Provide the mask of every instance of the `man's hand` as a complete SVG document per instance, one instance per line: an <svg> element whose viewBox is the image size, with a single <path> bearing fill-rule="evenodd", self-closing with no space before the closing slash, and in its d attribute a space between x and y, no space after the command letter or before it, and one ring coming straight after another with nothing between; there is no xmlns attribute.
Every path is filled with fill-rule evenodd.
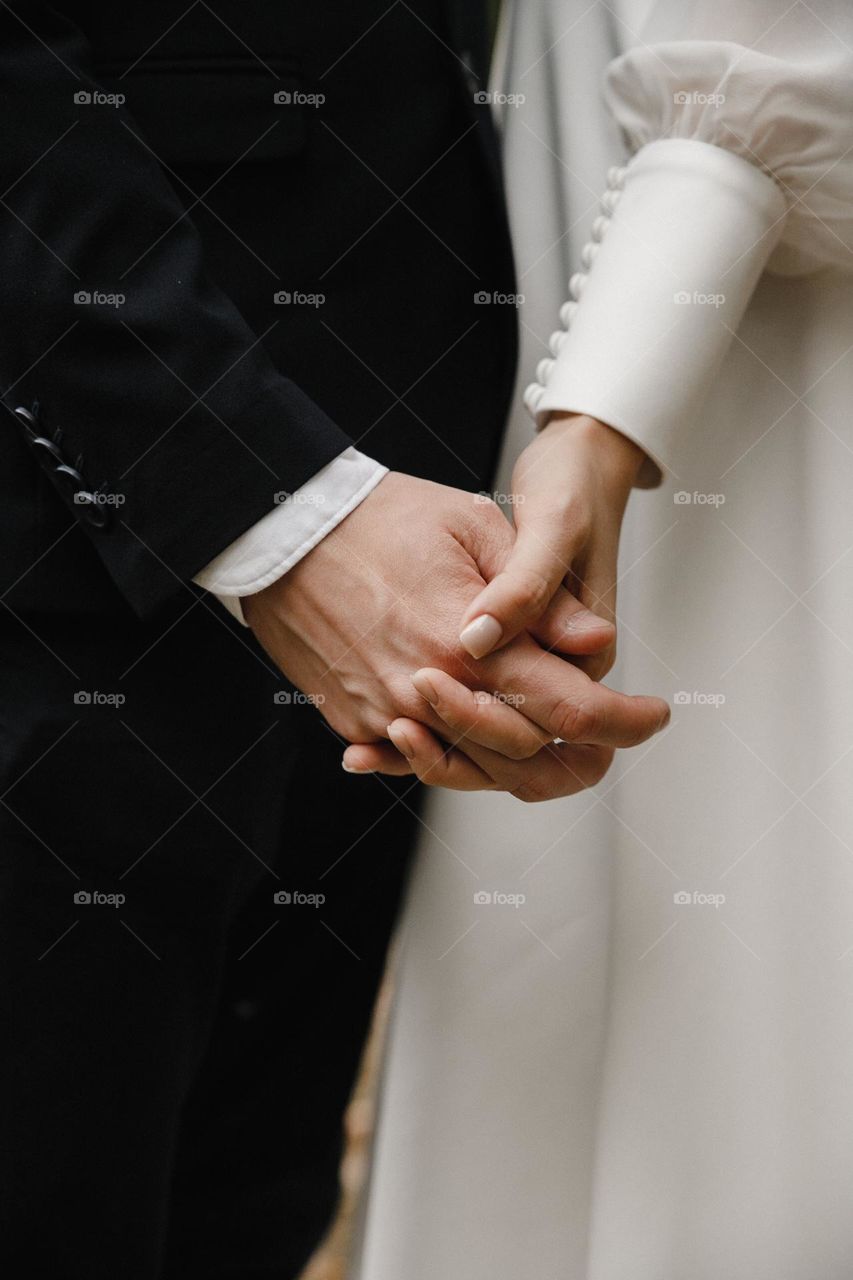
<svg viewBox="0 0 853 1280"><path fill-rule="evenodd" d="M329 725L349 741L367 744L386 738L388 724L400 718L416 718L431 729L447 732L442 718L432 711L412 683L411 675L422 667L439 668L463 687L489 688L506 700L523 700L525 717L535 728L537 750L556 737L565 739L544 770L532 759L517 760L499 782L484 773L480 785L499 785L514 791L536 786L538 798L571 793L598 780L607 768L614 747L639 743L661 728L668 715L667 705L657 698L628 697L593 683L586 674L544 649L528 632L487 660L474 663L457 640L459 616L503 566L513 542L513 532L496 507L466 493L392 472L342 523L280 580L243 602L248 623L281 670L305 693L315 695ZM542 643L566 653L587 652L612 640L612 630L605 621L574 632L568 621L589 611L561 590L534 633ZM465 751L488 750L471 744Z"/></svg>
<svg viewBox="0 0 853 1280"><path fill-rule="evenodd" d="M575 414L555 416L517 459L512 480L517 540L502 570L468 607L462 617L462 644L475 657L484 656L535 623L563 581L590 610L612 620L615 614L617 552L621 524L630 491L645 454L625 436L594 419ZM615 643L579 665L597 679L611 668L615 655Z"/></svg>

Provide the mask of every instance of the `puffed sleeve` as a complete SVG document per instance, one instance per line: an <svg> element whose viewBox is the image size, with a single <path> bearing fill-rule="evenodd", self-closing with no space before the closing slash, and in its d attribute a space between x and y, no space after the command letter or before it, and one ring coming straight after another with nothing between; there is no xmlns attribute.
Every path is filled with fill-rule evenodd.
<svg viewBox="0 0 853 1280"><path fill-rule="evenodd" d="M763 270L796 275L822 269L853 271L853 4L848 0L812 0L809 6L778 0L663 0L655 5L639 43L610 64L606 73L605 96L632 152L626 166L611 169L602 207L559 316L563 325L550 340L554 358L540 361L536 381L525 392L525 402L541 428L553 410L584 412L612 425L641 445L649 457L639 483L654 484L662 467L678 476L695 418Z"/></svg>

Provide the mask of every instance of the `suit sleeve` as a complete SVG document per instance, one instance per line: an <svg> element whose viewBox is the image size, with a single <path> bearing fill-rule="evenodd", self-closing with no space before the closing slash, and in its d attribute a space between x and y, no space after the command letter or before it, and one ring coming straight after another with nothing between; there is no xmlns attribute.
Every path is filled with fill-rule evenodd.
<svg viewBox="0 0 853 1280"><path fill-rule="evenodd" d="M57 499L79 518L113 580L138 615L151 616L205 565L273 508L277 491L295 492L352 442L299 388L278 372L232 302L206 275L200 240L161 167L123 106L79 99L98 94L88 46L78 28L49 7L20 1L0 7L0 102L5 134L0 156L0 259L4 288L0 352L6 412L2 429L22 432L56 488Z"/></svg>

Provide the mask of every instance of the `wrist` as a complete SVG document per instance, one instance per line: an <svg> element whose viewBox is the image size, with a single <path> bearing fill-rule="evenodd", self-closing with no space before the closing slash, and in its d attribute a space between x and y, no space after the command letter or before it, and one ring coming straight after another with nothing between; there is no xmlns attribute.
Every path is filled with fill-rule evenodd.
<svg viewBox="0 0 853 1280"><path fill-rule="evenodd" d="M609 484L626 491L626 495L634 485L647 455L634 441L602 421L584 414L553 412L538 435L552 444L559 441L588 453L602 476Z"/></svg>

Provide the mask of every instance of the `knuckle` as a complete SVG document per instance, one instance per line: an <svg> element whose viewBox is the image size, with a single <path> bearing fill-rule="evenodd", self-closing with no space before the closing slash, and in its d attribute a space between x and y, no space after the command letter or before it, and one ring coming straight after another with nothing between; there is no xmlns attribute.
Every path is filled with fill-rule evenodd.
<svg viewBox="0 0 853 1280"><path fill-rule="evenodd" d="M508 522L506 517L497 503L491 497L488 501L482 504L481 515L485 520L486 524L490 526L492 530L503 535L508 531Z"/></svg>
<svg viewBox="0 0 853 1280"><path fill-rule="evenodd" d="M514 761L523 761L528 760L537 755L542 748L542 744L532 732L524 732L515 735L505 743L502 752L510 759Z"/></svg>
<svg viewBox="0 0 853 1280"><path fill-rule="evenodd" d="M393 711L389 712L385 724L396 717L402 717L418 721L424 721L429 708L427 703L415 689L409 678L407 676L390 678L388 682L388 693ZM384 724L381 729L384 735Z"/></svg>
<svg viewBox="0 0 853 1280"><path fill-rule="evenodd" d="M537 616L542 613L550 601L553 590L546 576L531 569L511 572L514 601L516 608L525 614Z"/></svg>
<svg viewBox="0 0 853 1280"><path fill-rule="evenodd" d="M586 742L596 736L601 726L601 714L598 705L588 695L579 697L565 697L558 702L549 721L549 728L556 737L568 742Z"/></svg>
<svg viewBox="0 0 853 1280"><path fill-rule="evenodd" d="M377 717L370 715L361 720L350 720L342 731L342 735L351 743L367 743L379 741L387 741L386 725L379 725Z"/></svg>
<svg viewBox="0 0 853 1280"><path fill-rule="evenodd" d="M549 797L544 796L535 783L527 782L514 789L511 793L515 798L526 804L538 803Z"/></svg>
<svg viewBox="0 0 853 1280"><path fill-rule="evenodd" d="M468 502L460 513L460 523L465 533L476 542L495 547L511 544L513 539L509 523L497 504L490 497L487 501L482 499L473 506Z"/></svg>
<svg viewBox="0 0 853 1280"><path fill-rule="evenodd" d="M368 742L384 735L384 725L381 731L377 733L370 717L364 719L354 715L339 711L331 711L325 715L326 720L336 735L350 744Z"/></svg>

